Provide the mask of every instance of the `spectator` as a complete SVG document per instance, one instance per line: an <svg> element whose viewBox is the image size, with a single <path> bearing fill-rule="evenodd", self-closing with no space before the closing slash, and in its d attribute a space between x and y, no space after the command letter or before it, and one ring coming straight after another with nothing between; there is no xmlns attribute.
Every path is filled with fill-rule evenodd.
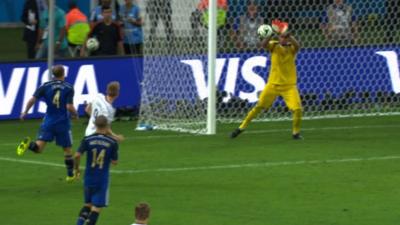
<svg viewBox="0 0 400 225"><path fill-rule="evenodd" d="M167 40L169 42L173 40L173 27L171 15L172 15L171 0L148 0L147 2L146 11L149 16L150 24L150 37L155 37L156 30L158 23L159 18L163 21L165 29Z"/></svg>
<svg viewBox="0 0 400 225"><path fill-rule="evenodd" d="M208 13L209 1L207 0L200 0L194 12L192 12L191 19L190 17L192 30L193 39L196 40L198 39L199 30L200 26L208 27ZM217 17L218 37L223 37L223 35L219 33L223 30L219 29L222 28L226 23L226 15L228 7L228 5L227 0L217 0Z"/></svg>
<svg viewBox="0 0 400 225"><path fill-rule="evenodd" d="M87 18L79 9L75 1L76 0L70 0L69 5L70 10L66 16L66 23L67 37L69 49L71 56L75 57L85 42L87 36L90 31L90 29Z"/></svg>
<svg viewBox="0 0 400 225"><path fill-rule="evenodd" d="M119 6L117 2L115 2L112 0L99 0L99 5L95 7L91 14L90 18L91 26L92 27L98 22L99 22L104 19L103 18L102 11L102 7L110 7L112 10L113 11L112 16L112 20L115 21L119 20L118 12L119 10Z"/></svg>
<svg viewBox="0 0 400 225"><path fill-rule="evenodd" d="M257 34L257 30L260 25L263 24L263 18L259 16L258 10L258 6L254 3L254 0L249 0L247 6L247 11L244 15L240 16L239 27L239 35L237 39L238 41L237 46L241 49L256 49L260 47L260 42L259 38Z"/></svg>
<svg viewBox="0 0 400 225"><path fill-rule="evenodd" d="M148 223L149 218L150 214L150 206L146 203L139 203L135 208L135 223L131 225L147 225Z"/></svg>
<svg viewBox="0 0 400 225"><path fill-rule="evenodd" d="M37 2L36 0L26 0L24 5L23 12L21 17L21 21L25 24L25 26L23 34L23 40L26 42L27 46L27 55L28 59L32 59L35 58L36 51L35 50L35 46L37 41L39 25L39 11L38 7Z"/></svg>
<svg viewBox="0 0 400 225"><path fill-rule="evenodd" d="M97 23L93 28L88 37L95 37L99 42L99 48L90 54L95 56L104 55L115 55L119 54L123 55L124 54L122 41L121 30L119 25L112 20L112 9L107 6L102 6L102 14L103 20ZM81 50L81 56L85 56L86 51L86 47L84 44Z"/></svg>
<svg viewBox="0 0 400 225"><path fill-rule="evenodd" d="M400 5L399 0L387 0L386 3L387 13L384 21L385 25L385 42L388 43L395 43L396 41L396 34L400 27L399 22L400 24Z"/></svg>
<svg viewBox="0 0 400 225"><path fill-rule="evenodd" d="M347 46L351 44L356 42L356 34L357 36L356 27L355 16L353 15L352 8L350 5L344 3L344 0L334 0L334 3L328 6L326 12L326 20L322 27L324 34L326 38L332 45L343 46Z"/></svg>
<svg viewBox="0 0 400 225"><path fill-rule="evenodd" d="M133 4L133 0L125 0L126 4L121 7L120 12L120 16L124 24L124 46L125 54L132 54L140 56L144 55L143 54L143 27L142 29L143 21L140 9L137 3Z"/></svg>
<svg viewBox="0 0 400 225"><path fill-rule="evenodd" d="M67 56L67 41L65 37L65 32L66 34L65 27L66 22L65 19L65 12L57 6L55 6L54 13L55 22L54 20L55 28L54 26L55 57L63 57ZM48 34L49 10L45 9L40 17L39 26L38 36L36 46L37 51L36 56L37 59L43 58L47 58L48 40ZM47 0L47 5L49 4L49 0Z"/></svg>
<svg viewBox="0 0 400 225"><path fill-rule="evenodd" d="M48 8L47 1L48 0L36 0L37 6L38 6L39 14L40 15Z"/></svg>

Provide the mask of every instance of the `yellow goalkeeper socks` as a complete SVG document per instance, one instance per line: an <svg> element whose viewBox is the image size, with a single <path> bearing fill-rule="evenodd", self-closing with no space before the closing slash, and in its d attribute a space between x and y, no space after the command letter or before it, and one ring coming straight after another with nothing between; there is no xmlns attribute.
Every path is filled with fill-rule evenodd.
<svg viewBox="0 0 400 225"><path fill-rule="evenodd" d="M247 115L245 119L243 121L239 127L239 129L243 130L246 129L249 124L253 118L257 116L261 111L263 108L263 107L256 105Z"/></svg>
<svg viewBox="0 0 400 225"><path fill-rule="evenodd" d="M300 133L300 129L302 116L302 112L301 109L297 109L299 110L294 110L293 113L293 125L292 132L293 134L297 134Z"/></svg>

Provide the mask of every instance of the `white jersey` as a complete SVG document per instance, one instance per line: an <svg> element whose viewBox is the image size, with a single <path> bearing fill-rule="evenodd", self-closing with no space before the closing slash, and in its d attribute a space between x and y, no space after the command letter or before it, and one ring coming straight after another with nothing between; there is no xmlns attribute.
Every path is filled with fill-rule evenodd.
<svg viewBox="0 0 400 225"><path fill-rule="evenodd" d="M107 102L106 98L103 94L99 93L93 99L89 104L91 104L91 114L88 125L86 129L85 136L88 136L96 132L96 128L94 124L96 116L102 115L106 117L109 123L111 123L114 119L115 110L113 106L108 102Z"/></svg>

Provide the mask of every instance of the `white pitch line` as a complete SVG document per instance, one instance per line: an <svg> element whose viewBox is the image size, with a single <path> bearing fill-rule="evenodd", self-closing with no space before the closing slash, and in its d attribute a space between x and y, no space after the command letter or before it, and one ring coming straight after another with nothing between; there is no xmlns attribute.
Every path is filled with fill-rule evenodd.
<svg viewBox="0 0 400 225"><path fill-rule="evenodd" d="M65 165L56 163L46 162L30 160L26 160L13 158L5 157L0 157L0 160L5 161L21 163L28 164L42 165L46 166L57 167L65 167Z"/></svg>
<svg viewBox="0 0 400 225"><path fill-rule="evenodd" d="M400 126L400 125L368 125L364 126L348 126L326 127L318 127L302 128L302 131L310 131L308 132L317 131L341 130L354 129L366 129L393 128L399 128ZM197 136L201 136L198 134L177 134L175 135L159 135L137 136L129 136L124 139L131 140L155 139L175 138L192 137ZM255 134L272 133L287 132L292 130L289 128L282 128L280 129L255 130L246 130L247 135L248 134ZM19 143L0 143L0 146L15 146L15 148L18 144ZM229 134L227 133L218 133L215 135L220 136L226 136ZM150 131L143 131L146 132L152 132Z"/></svg>
<svg viewBox="0 0 400 225"><path fill-rule="evenodd" d="M324 128L318 127L302 128L302 131L313 131L328 130L326 131L332 130L336 130L357 129L362 129L383 128L399 128L400 126L400 125L367 125L365 126L348 126L326 127L322 127ZM126 139L142 139L163 138L179 138L184 137L203 136L199 134L177 134L175 135L160 135L138 136L134 136L126 137ZM255 130L246 130L246 133L251 134L273 133L275 133L291 131L291 128L281 128L279 129ZM229 132L227 133L223 133L222 132L215 134L218 136L227 136ZM143 131L146 132L152 132L150 131Z"/></svg>
<svg viewBox="0 0 400 225"><path fill-rule="evenodd" d="M287 161L275 162L256 163L238 164L219 165L213 166L186 167L174 168L143 169L133 170L111 170L111 173L120 174L137 174L144 173L167 172L176 172L193 171L216 170L227 169L250 168L257 168L270 167L285 166L300 165L323 164L332 164L343 163L356 162L373 161L392 160L396 160L400 159L400 155L395 155L391 156L382 156L363 158L350 158L338 159L316 160ZM65 167L65 165L61 164L29 160L24 160L12 158L4 157L0 157L0 160L5 161L20 163L40 165L56 167Z"/></svg>

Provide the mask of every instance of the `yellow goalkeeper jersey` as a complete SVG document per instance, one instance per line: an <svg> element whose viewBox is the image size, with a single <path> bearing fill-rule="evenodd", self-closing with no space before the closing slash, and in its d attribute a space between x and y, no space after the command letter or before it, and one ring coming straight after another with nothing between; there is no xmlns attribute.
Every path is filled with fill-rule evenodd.
<svg viewBox="0 0 400 225"><path fill-rule="evenodd" d="M295 62L296 56L296 51L293 45L284 46L280 45L277 40L271 40L268 44L267 48L271 53L271 65L270 72L268 80L268 83L272 84L283 85L293 85L297 83L297 75Z"/></svg>

